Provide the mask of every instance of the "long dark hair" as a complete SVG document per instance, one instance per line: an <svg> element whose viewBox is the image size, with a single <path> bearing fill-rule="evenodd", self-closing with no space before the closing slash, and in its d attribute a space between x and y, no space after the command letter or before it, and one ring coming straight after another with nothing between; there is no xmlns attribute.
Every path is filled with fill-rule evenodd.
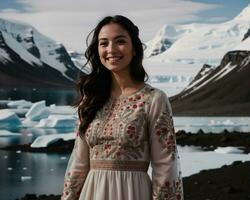
<svg viewBox="0 0 250 200"><path fill-rule="evenodd" d="M92 32L93 34L91 41L85 53L87 61L85 65L89 64L92 69L91 73L87 75L81 75L77 82L77 90L79 98L75 104L78 108L78 114L80 122L78 129L80 136L83 136L86 130L96 115L97 111L101 109L110 96L111 90L111 72L101 63L98 52L98 36L100 31L103 26L112 23L116 23L120 25L127 31L131 38L133 48L135 52L135 55L132 59L130 65L130 75L133 81L139 82L143 82L147 80L148 76L145 71L142 64L143 56L143 45L139 37L139 30L136 25L127 18L123 16L119 15L113 16L108 16L104 18L98 23L96 27L88 36L86 42L89 38Z"/></svg>

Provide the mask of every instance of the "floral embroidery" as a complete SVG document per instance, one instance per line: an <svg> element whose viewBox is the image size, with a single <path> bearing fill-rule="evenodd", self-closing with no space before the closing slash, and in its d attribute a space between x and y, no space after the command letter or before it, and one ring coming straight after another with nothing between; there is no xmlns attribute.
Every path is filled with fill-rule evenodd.
<svg viewBox="0 0 250 200"><path fill-rule="evenodd" d="M61 200L68 200L75 199L79 198L83 182L83 177L83 176L77 176L73 177L71 172L67 172L64 183L64 188L63 192L61 196ZM82 177L82 178L78 178L81 177Z"/></svg>
<svg viewBox="0 0 250 200"><path fill-rule="evenodd" d="M155 194L154 200L183 200L182 182L182 180L180 176L177 179L172 181L172 183L168 182L170 181L165 181L165 183L161 185L162 184L156 183L155 184L155 190L156 196Z"/></svg>
<svg viewBox="0 0 250 200"><path fill-rule="evenodd" d="M169 112L165 111L163 111L157 120L154 129L155 133L159 139L160 144L161 142L162 147L167 149L168 153L171 153L173 159L175 158L176 148L177 150L175 134L173 123L173 120Z"/></svg>
<svg viewBox="0 0 250 200"><path fill-rule="evenodd" d="M95 118L86 132L86 139L90 147L90 159L110 159L133 160L144 159L144 151L148 148L148 144L143 141L147 138L146 127L146 117L145 106L151 104L152 95L152 91L147 87L145 87L143 92L133 95L128 98L114 99L111 98L97 114Z"/></svg>

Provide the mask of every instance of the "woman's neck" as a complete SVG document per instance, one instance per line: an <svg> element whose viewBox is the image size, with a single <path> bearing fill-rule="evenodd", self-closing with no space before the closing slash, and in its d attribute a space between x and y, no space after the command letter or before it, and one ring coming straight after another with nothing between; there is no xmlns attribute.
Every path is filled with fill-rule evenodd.
<svg viewBox="0 0 250 200"><path fill-rule="evenodd" d="M144 85L144 82L137 82L133 81L129 75L121 75L123 76L116 74L112 73L112 80L111 95L117 97L121 96L128 95L134 92L140 88Z"/></svg>

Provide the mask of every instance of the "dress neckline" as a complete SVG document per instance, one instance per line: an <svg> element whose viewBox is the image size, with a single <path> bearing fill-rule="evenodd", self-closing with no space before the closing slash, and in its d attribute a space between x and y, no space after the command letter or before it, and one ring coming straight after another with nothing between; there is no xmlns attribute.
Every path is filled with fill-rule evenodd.
<svg viewBox="0 0 250 200"><path fill-rule="evenodd" d="M115 97L111 95L110 98L113 100L120 100L130 98L144 90L148 85L146 82L143 86L134 92L128 95L123 95L116 97Z"/></svg>

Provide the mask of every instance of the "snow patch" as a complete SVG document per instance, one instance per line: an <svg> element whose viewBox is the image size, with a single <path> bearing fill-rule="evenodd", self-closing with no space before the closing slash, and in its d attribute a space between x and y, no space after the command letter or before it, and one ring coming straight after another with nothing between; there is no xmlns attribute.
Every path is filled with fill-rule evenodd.
<svg viewBox="0 0 250 200"><path fill-rule="evenodd" d="M3 31L2 30L2 34L5 41L7 45L19 55L23 60L32 65L42 66L44 64L41 61L30 53L21 45L12 37L7 33Z"/></svg>
<svg viewBox="0 0 250 200"><path fill-rule="evenodd" d="M5 64L5 63L9 63L7 62L12 61L10 57L9 56L9 55L4 49L0 48L0 61Z"/></svg>

